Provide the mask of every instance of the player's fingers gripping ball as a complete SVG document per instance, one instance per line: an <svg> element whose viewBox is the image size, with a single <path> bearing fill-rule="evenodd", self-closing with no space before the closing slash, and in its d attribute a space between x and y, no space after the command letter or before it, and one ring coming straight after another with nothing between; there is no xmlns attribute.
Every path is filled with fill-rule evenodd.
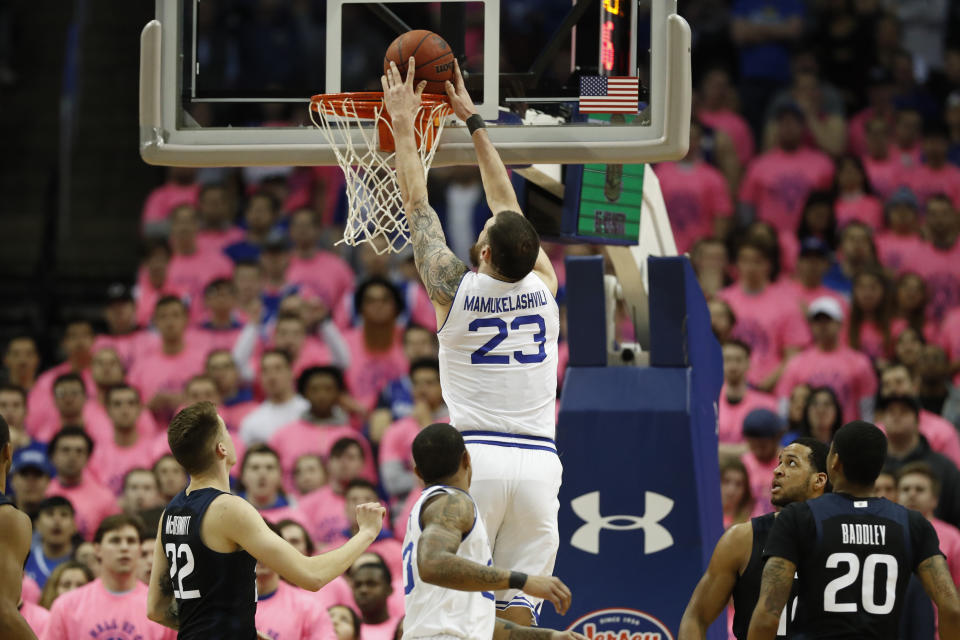
<svg viewBox="0 0 960 640"><path fill-rule="evenodd" d="M386 75L390 62L395 62L402 77L406 77L409 63L412 58L415 85L426 80L425 90L429 94L445 94L444 82L454 79L454 54L445 40L435 33L427 30L414 30L402 34L392 42L384 56L384 71Z"/></svg>

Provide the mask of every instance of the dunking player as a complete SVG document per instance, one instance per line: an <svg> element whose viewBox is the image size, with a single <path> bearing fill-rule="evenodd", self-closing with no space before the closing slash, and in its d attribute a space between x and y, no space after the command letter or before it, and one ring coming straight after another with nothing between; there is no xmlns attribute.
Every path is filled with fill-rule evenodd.
<svg viewBox="0 0 960 640"><path fill-rule="evenodd" d="M447 93L457 116L465 121L471 132L488 204L493 214L484 226L472 251L479 268L475 274L448 249L438 216L428 203L424 173L416 151L413 125L425 84L413 87L413 62L404 81L394 64L382 79L386 105L394 125L397 176L410 229L416 264L437 313L441 380L452 423L463 435L475 465L471 490L493 543L493 563L533 574L551 574L559 544L557 519L562 468L554 444L559 311L555 299L558 279L531 223L522 215L508 175L463 84L458 66L455 70L456 84L447 83ZM525 625L533 624L542 601L513 587L496 591L497 607L503 617Z"/></svg>
<svg viewBox="0 0 960 640"><path fill-rule="evenodd" d="M799 582L798 608L790 638L883 639L897 639L904 597L911 572L915 572L939 611L939 637L960 639L960 603L934 529L920 513L873 496L874 484L886 459L887 441L883 433L870 423L855 420L838 430L831 446L827 466L834 493L784 508L774 524L763 553L767 560L763 571L760 595L749 628L749 640L774 639L781 612L788 599L796 572Z"/></svg>
<svg viewBox="0 0 960 640"><path fill-rule="evenodd" d="M447 424L431 424L419 432L412 445L416 473L427 485L410 514L403 545L405 607L404 640L463 638L469 640L586 640L580 634L524 627L496 617L493 590L511 587L523 588L528 595L550 599L559 613L564 614L570 605L571 592L559 579L551 576L531 576L493 566L488 538L482 521L478 521L478 510L468 491L471 481L471 458L458 431Z"/></svg>
<svg viewBox="0 0 960 640"><path fill-rule="evenodd" d="M0 415L0 533L0 614L0 638L15 640L36 640L36 637L19 611L24 564L30 549L32 529L30 517L17 509L9 498L5 495L6 481L12 462L12 446L9 427L5 419Z"/></svg>
<svg viewBox="0 0 960 640"><path fill-rule="evenodd" d="M762 552L777 513L769 513L728 529L718 542L706 572L697 585L680 622L678 640L703 640L706 636L707 628L721 614L732 596L735 614L733 626L734 636L740 640L746 640L749 622L758 597L763 564ZM826 469L828 446L813 438L799 438L781 451L772 484L771 501L777 507L784 507L792 503L817 498L829 490ZM787 637L793 612L784 610L781 616L778 637Z"/></svg>
<svg viewBox="0 0 960 640"><path fill-rule="evenodd" d="M296 586L315 591L345 571L379 534L384 510L380 505L364 504L356 508L360 531L339 548L319 556L306 557L270 529L252 505L229 492L229 470L236 462L235 448L223 422L211 402L198 402L180 411L169 424L168 439L173 455L191 477L189 486L169 503L160 520L154 556L160 564L151 574L148 597L148 617L178 631L179 640L249 640L258 637L255 627L256 591L255 564L259 561Z"/></svg>

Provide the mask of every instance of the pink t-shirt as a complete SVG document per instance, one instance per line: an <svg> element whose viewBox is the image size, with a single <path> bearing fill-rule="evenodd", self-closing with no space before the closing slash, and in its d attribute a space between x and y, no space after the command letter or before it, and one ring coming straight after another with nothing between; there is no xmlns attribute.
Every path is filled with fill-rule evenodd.
<svg viewBox="0 0 960 640"><path fill-rule="evenodd" d="M960 468L960 436L951 422L925 409L921 409L919 415L918 430L928 441L932 450L948 458Z"/></svg>
<svg viewBox="0 0 960 640"><path fill-rule="evenodd" d="M883 205L879 198L866 194L859 194L852 197L840 197L834 202L838 228L842 228L853 221L861 221L876 231L884 226Z"/></svg>
<svg viewBox="0 0 960 640"><path fill-rule="evenodd" d="M843 296L834 290L827 287L822 284L812 289L805 288L799 281L789 278L780 278L773 286L781 289L784 294L795 301L802 317L806 317L807 308L816 299L822 297L829 297L835 300L843 310L846 318L849 314L849 304Z"/></svg>
<svg viewBox="0 0 960 640"><path fill-rule="evenodd" d="M960 360L960 309L954 309L948 312L939 329L937 341L946 353L949 360L954 361ZM960 384L960 372L958 372L953 379L955 384Z"/></svg>
<svg viewBox="0 0 960 640"><path fill-rule="evenodd" d="M361 632L363 640L391 640L395 637L396 629L402 616L390 615L387 621L377 624L362 623Z"/></svg>
<svg viewBox="0 0 960 640"><path fill-rule="evenodd" d="M686 253L697 239L713 235L714 222L717 218L731 216L733 209L727 184L722 174L716 169L702 161L690 162L664 162L656 165L656 175L659 180L679 253Z"/></svg>
<svg viewBox="0 0 960 640"><path fill-rule="evenodd" d="M299 503L299 508L305 519L305 525L315 542L324 545L337 538L343 530L349 527L345 512L345 500L343 496L335 493L330 486L326 485L304 496Z"/></svg>
<svg viewBox="0 0 960 640"><path fill-rule="evenodd" d="M877 160L865 154L860 157L874 191L883 199L889 198L900 185L904 184L903 168L897 160L895 155L891 152L885 160Z"/></svg>
<svg viewBox="0 0 960 640"><path fill-rule="evenodd" d="M771 487L774 476L774 471L780 462L776 456L768 462L762 462L755 457L752 452L748 451L742 455L741 459L747 471L749 484L754 501L754 506L751 516L756 517L774 510L771 500Z"/></svg>
<svg viewBox="0 0 960 640"><path fill-rule="evenodd" d="M230 431L237 432L244 418L259 406L259 403L252 401L247 401L228 406L221 406L219 410L220 414Z"/></svg>
<svg viewBox="0 0 960 640"><path fill-rule="evenodd" d="M875 242L880 262L886 267L900 275L905 271L911 270L911 263L927 246L919 236L913 235L899 235L891 231L885 231L875 235Z"/></svg>
<svg viewBox="0 0 960 640"><path fill-rule="evenodd" d="M198 252L205 253L221 253L225 247L243 240L245 235L243 229L236 227L231 227L227 229L215 231L209 230L200 231L197 235L196 240L196 245Z"/></svg>
<svg viewBox="0 0 960 640"><path fill-rule="evenodd" d="M905 181L916 196L922 210L929 198L938 193L945 193L953 203L954 208L960 208L960 168L947 164L939 169L935 169L922 163L905 173Z"/></svg>
<svg viewBox="0 0 960 640"><path fill-rule="evenodd" d="M85 585L58 597L52 605L44 640L112 640L121 639L166 640L176 637L176 632L151 621L147 617L147 585L137 581L133 589L124 593L113 593L107 590L99 578Z"/></svg>
<svg viewBox="0 0 960 640"><path fill-rule="evenodd" d="M748 165L745 178L740 188L740 200L755 207L758 219L771 223L778 231L796 232L803 206L810 192L817 189L829 189L833 178L834 167L829 157L821 152L806 147L790 153L777 149L758 156Z"/></svg>
<svg viewBox="0 0 960 640"><path fill-rule="evenodd" d="M349 425L316 425L301 419L283 426L271 436L268 443L279 455L284 478L284 486L288 492L294 492L293 472L297 459L304 454L316 454L326 461L333 443L342 438L351 438L359 442L364 452L364 468L361 476L372 482L378 481L370 444L362 434Z"/></svg>
<svg viewBox="0 0 960 640"><path fill-rule="evenodd" d="M218 252L209 252L205 253L198 250L192 255L177 254L173 255L168 266L165 285L189 295L191 303L191 319L198 320L203 314L203 299L204 287L213 280L219 278L231 278L233 271L233 262L223 254Z"/></svg>
<svg viewBox="0 0 960 640"><path fill-rule="evenodd" d="M290 265L286 274L287 282L306 286L313 290L330 310L335 309L340 303L344 296L352 292L354 285L354 273L348 264L341 258L333 253L325 251L317 251L312 258L305 259L293 253L290 259Z"/></svg>
<svg viewBox="0 0 960 640"><path fill-rule="evenodd" d="M753 158L755 151L755 142L749 126L744 118L735 112L728 110L708 111L700 108L697 112L697 118L704 124L727 134L731 139L740 163L745 166Z"/></svg>
<svg viewBox="0 0 960 640"><path fill-rule="evenodd" d="M866 123L873 119L875 111L872 107L867 107L850 117L847 128L848 132L848 147L851 153L859 156L865 154L867 150L866 137Z"/></svg>
<svg viewBox="0 0 960 640"><path fill-rule="evenodd" d="M83 417L85 428L98 446L100 442L113 439L113 426L106 409L95 400L90 400L85 404ZM138 434L146 439L152 437L161 430L149 410L142 410L137 420L136 426Z"/></svg>
<svg viewBox="0 0 960 640"><path fill-rule="evenodd" d="M166 183L151 191L144 204L142 215L142 223L145 224L163 221L167 219L173 208L182 204L196 206L200 188L199 184L181 185L174 183Z"/></svg>
<svg viewBox="0 0 960 640"><path fill-rule="evenodd" d="M410 321L431 331L437 331L436 316L436 311L424 287L418 282L408 282L406 289L406 302L410 317Z"/></svg>
<svg viewBox="0 0 960 640"><path fill-rule="evenodd" d="M50 616L50 612L46 609L33 602L24 601L20 609L20 613L31 629L38 638L42 638L47 626Z"/></svg>
<svg viewBox="0 0 960 640"><path fill-rule="evenodd" d="M778 408L776 400L772 395L760 392L749 388L742 399L733 405L727 398L726 388L725 384L720 393L718 408L718 434L720 443L739 443L744 441L742 430L744 418L752 411L759 408L764 408L776 412Z"/></svg>
<svg viewBox="0 0 960 640"><path fill-rule="evenodd" d="M809 330L795 301L776 286L767 286L760 294L748 294L736 283L720 291L719 296L731 306L737 319L733 335L750 345L752 351L748 380L754 385L758 384L779 366L785 349L792 347L801 348L809 342Z"/></svg>
<svg viewBox="0 0 960 640"><path fill-rule="evenodd" d="M89 463L89 468L94 478L113 492L117 497L122 493L124 477L129 470L136 468L151 468L154 461L152 439L140 435L135 445L128 447L119 447L112 438L100 441L95 447Z"/></svg>
<svg viewBox="0 0 960 640"><path fill-rule="evenodd" d="M27 414L25 420L25 426L28 433L33 439L47 442L56 430L49 431L50 427L45 425L55 424L59 426L59 415L54 403L53 392L53 384L57 377L72 370L69 362L64 362L51 368L39 375L27 398ZM88 397L95 392L96 387L89 368L81 372L87 392Z"/></svg>
<svg viewBox="0 0 960 640"><path fill-rule="evenodd" d="M140 358L136 366L129 374L128 381L140 391L143 402L148 403L158 392L182 392L190 378L204 372L207 348L185 342L185 346L180 353L173 355L166 354L160 349Z"/></svg>
<svg viewBox="0 0 960 640"><path fill-rule="evenodd" d="M38 603L41 596L41 589L35 580L28 575L24 574L23 576L21 596L23 602Z"/></svg>
<svg viewBox="0 0 960 640"><path fill-rule="evenodd" d="M892 356L892 339L890 349L885 349L882 330L872 321L865 321L861 324L860 333L860 345L857 350L866 355L873 361L880 359L888 358ZM845 339L848 334L844 334ZM846 326L844 329L846 333Z"/></svg>
<svg viewBox="0 0 960 640"><path fill-rule="evenodd" d="M877 388L877 381L871 362L867 356L848 347L842 346L830 352L823 352L815 346L811 346L791 359L778 382L776 395L782 400L787 399L795 386L804 382L812 387L825 386L830 387L836 394L843 409L843 422L860 419L860 401L864 398L875 395Z"/></svg>
<svg viewBox="0 0 960 640"><path fill-rule="evenodd" d="M92 478L90 473L85 472L79 484L67 487L62 485L59 478L53 478L47 487L46 496L63 496L69 500L75 509L75 520L78 532L88 541L92 540L97 528L103 519L120 511L116 496L107 488Z"/></svg>
<svg viewBox="0 0 960 640"><path fill-rule="evenodd" d="M380 391L392 380L402 377L408 373L409 365L402 349L402 330L398 328L392 348L385 352L376 353L368 351L364 341L362 327L345 330L343 337L348 347L351 357L351 365L346 373L347 389L361 405L365 405L369 409L373 409Z"/></svg>
<svg viewBox="0 0 960 640"><path fill-rule="evenodd" d="M417 501L422 493L423 487L419 486L411 490L400 510L393 522L393 529L398 535L405 535L406 530L409 518Z"/></svg>
<svg viewBox="0 0 960 640"><path fill-rule="evenodd" d="M138 272L137 284L135 292L136 310L136 321L142 326L149 327L152 323L153 315L157 301L164 295L174 295L181 298L189 298L192 292L185 288L172 283L168 277L160 288L155 288L150 281L145 268L141 267Z"/></svg>
<svg viewBox="0 0 960 640"><path fill-rule="evenodd" d="M314 600L305 592L281 580L276 591L267 596L259 593L255 620L257 630L274 640L336 640L333 624L326 610L315 606Z"/></svg>
<svg viewBox="0 0 960 640"><path fill-rule="evenodd" d="M940 344L940 328L935 322L927 320L923 325L922 330L927 342L936 344ZM895 341L899 336L909 325L906 319L902 318L894 318L891 322L891 335Z"/></svg>
<svg viewBox="0 0 960 640"><path fill-rule="evenodd" d="M960 531L955 526L932 516L929 520L936 532L939 540L940 549L946 557L949 570L955 584L960 584Z"/></svg>
<svg viewBox="0 0 960 640"><path fill-rule="evenodd" d="M125 371L129 371L135 362L137 357L145 350L152 341L153 337L148 331L138 330L127 334L119 335L100 334L95 339L91 350L94 354L104 348L113 348L118 355L124 367Z"/></svg>
<svg viewBox="0 0 960 640"><path fill-rule="evenodd" d="M216 350L223 350L232 351L236 341L243 329L243 325L238 322L227 328L214 328L210 323L206 322L196 328L196 333L201 336L207 353Z"/></svg>
<svg viewBox="0 0 960 640"><path fill-rule="evenodd" d="M910 259L911 270L915 272L925 280L930 298L927 308L927 315L932 320L942 320L951 309L960 305L960 240L949 249L944 251L928 244L924 246L923 250Z"/></svg>

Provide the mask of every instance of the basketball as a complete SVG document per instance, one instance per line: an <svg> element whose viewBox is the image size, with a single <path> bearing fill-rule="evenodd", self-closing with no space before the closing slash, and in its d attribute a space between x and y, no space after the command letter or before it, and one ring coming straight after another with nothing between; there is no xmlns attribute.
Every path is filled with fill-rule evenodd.
<svg viewBox="0 0 960 640"><path fill-rule="evenodd" d="M446 95L444 81L453 80L454 74L454 55L448 43L437 34L427 30L413 30L399 36L390 45L384 57L384 72L388 71L391 60L396 63L402 78L406 77L408 60L412 55L416 62L414 82L416 86L420 81L427 80L425 93Z"/></svg>

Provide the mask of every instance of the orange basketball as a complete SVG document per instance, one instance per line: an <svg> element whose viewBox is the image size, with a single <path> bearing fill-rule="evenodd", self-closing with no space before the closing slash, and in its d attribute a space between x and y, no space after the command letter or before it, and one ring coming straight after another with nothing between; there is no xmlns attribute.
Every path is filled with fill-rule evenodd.
<svg viewBox="0 0 960 640"><path fill-rule="evenodd" d="M435 33L427 30L414 30L402 34L392 42L384 57L384 71L388 71L391 60L396 63L402 78L406 78L408 61L411 56L415 58L415 87L420 81L427 80L426 93L446 95L444 81L453 80L454 68L454 54L445 40Z"/></svg>

